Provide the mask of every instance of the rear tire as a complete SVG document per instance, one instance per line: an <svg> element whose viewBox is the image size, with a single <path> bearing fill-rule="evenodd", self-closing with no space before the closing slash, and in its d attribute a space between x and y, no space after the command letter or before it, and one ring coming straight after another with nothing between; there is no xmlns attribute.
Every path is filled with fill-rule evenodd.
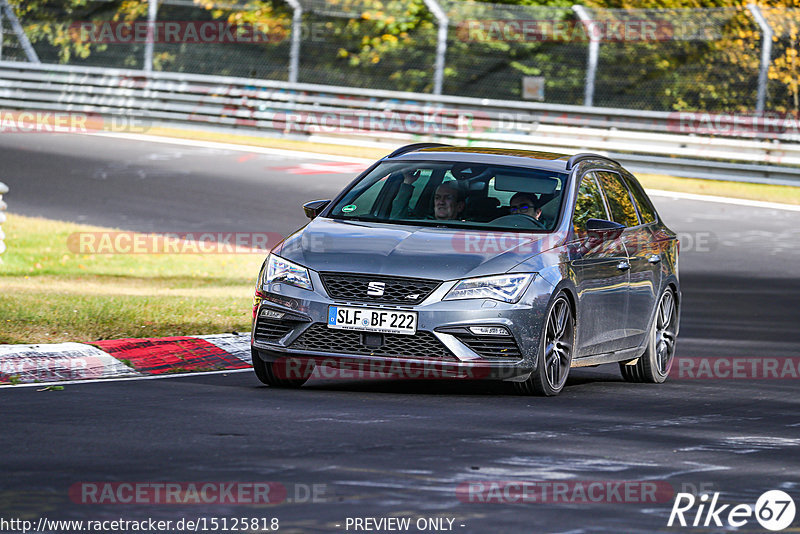
<svg viewBox="0 0 800 534"><path fill-rule="evenodd" d="M627 382L642 383L664 383L668 377L674 358L676 337L677 309L674 290L667 288L660 297L646 347L643 353L634 364L619 363L620 370L623 377Z"/></svg>
<svg viewBox="0 0 800 534"><path fill-rule="evenodd" d="M525 395L554 396L559 394L565 385L572 361L575 331L575 323L573 311L565 294L561 293L553 301L548 308L542 331L539 354L539 359L536 370L532 372L529 378L522 382L515 382L514 387L517 392Z"/></svg>
<svg viewBox="0 0 800 534"><path fill-rule="evenodd" d="M253 368L258 379L264 384L274 387L294 389L301 387L307 381L310 376L311 372L304 373L304 377L294 378L285 378L280 376L288 374L285 371L287 367L285 361L278 362L266 362L260 358L256 350L251 349Z"/></svg>

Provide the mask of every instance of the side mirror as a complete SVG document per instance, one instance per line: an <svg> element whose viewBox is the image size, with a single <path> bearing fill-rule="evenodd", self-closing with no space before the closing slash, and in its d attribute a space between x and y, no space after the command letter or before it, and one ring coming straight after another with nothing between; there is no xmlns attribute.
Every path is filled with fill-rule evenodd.
<svg viewBox="0 0 800 534"><path fill-rule="evenodd" d="M314 219L327 207L331 200L316 200L307 203L303 205L304 212L306 216L310 219Z"/></svg>
<svg viewBox="0 0 800 534"><path fill-rule="evenodd" d="M625 228L625 225L612 221L600 219L589 219L586 223L586 229L589 236L590 240L598 242L614 240L619 238Z"/></svg>

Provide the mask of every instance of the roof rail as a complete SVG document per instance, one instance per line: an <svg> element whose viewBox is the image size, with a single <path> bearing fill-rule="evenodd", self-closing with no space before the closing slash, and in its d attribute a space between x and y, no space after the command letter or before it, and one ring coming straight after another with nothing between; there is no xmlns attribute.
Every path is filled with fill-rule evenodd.
<svg viewBox="0 0 800 534"><path fill-rule="evenodd" d="M386 157L386 159L396 157L403 154L410 152L415 151L426 148L441 147L451 147L452 145L437 143L426 142L417 143L409 144L397 149Z"/></svg>
<svg viewBox="0 0 800 534"><path fill-rule="evenodd" d="M602 159L613 163L620 166L619 162L618 162L608 157L592 153L579 153L574 155L569 158L566 164L566 170L570 170L574 166L581 161L589 159Z"/></svg>

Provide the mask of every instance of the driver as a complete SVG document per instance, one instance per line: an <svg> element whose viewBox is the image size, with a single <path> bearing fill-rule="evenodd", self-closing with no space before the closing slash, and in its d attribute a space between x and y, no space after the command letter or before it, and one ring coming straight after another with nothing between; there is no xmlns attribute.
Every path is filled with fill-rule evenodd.
<svg viewBox="0 0 800 534"><path fill-rule="evenodd" d="M437 220L451 220L460 218L461 215L465 208L465 200L463 190L454 182L445 182L436 189L434 197L434 215Z"/></svg>
<svg viewBox="0 0 800 534"><path fill-rule="evenodd" d="M535 195L523 192L519 192L512 196L509 203L509 210L511 214L523 214L531 217L538 221L540 219L542 212L539 199L537 199Z"/></svg>

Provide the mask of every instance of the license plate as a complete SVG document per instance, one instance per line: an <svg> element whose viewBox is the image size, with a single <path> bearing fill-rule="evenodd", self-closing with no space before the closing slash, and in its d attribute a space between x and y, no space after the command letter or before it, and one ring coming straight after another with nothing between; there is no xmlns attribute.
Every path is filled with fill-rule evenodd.
<svg viewBox="0 0 800 534"><path fill-rule="evenodd" d="M330 306L327 327L335 329L354 330L361 331L412 335L416 333L417 323L417 312L381 309L337 306Z"/></svg>

